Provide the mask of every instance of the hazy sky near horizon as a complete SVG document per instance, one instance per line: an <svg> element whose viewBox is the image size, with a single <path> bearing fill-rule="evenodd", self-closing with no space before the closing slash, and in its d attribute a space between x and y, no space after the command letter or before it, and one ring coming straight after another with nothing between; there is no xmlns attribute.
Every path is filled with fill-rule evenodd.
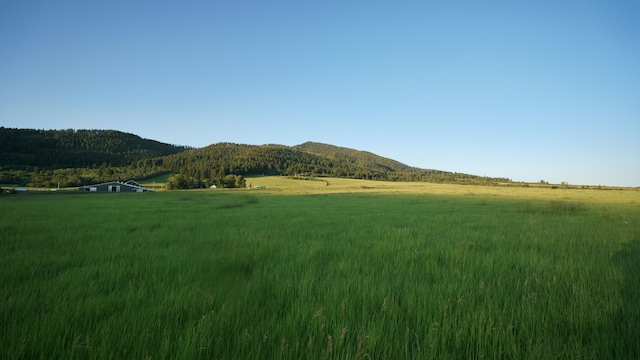
<svg viewBox="0 0 640 360"><path fill-rule="evenodd" d="M417 167L510 178L515 181L548 181L574 184L640 186L640 1L347 1L39 1L0 1L0 126L45 129L113 129L168 143L201 147L220 142L295 145L311 140L368 151Z"/></svg>

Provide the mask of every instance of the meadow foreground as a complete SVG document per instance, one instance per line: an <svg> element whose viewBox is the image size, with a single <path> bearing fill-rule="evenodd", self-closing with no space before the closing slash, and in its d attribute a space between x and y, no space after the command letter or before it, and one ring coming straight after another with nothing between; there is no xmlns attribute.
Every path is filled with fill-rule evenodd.
<svg viewBox="0 0 640 360"><path fill-rule="evenodd" d="M5 196L0 198L0 251L3 270L0 277L1 358L398 358L637 358L640 354L640 201L638 192L599 192L595 190L529 190L518 194L500 193L490 187L430 187L428 191L401 191L379 181L357 185L329 179L329 185L314 181L298 181L290 186L266 184L264 191L192 191L145 194L87 194L67 193Z"/></svg>

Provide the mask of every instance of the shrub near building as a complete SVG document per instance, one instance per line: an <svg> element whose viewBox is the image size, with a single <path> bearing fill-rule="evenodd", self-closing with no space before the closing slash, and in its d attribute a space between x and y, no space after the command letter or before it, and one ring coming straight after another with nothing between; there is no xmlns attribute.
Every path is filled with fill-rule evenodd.
<svg viewBox="0 0 640 360"><path fill-rule="evenodd" d="M196 179L192 177L188 177L182 174L177 174L170 177L167 182L167 190L190 189L203 187L202 183Z"/></svg>
<svg viewBox="0 0 640 360"><path fill-rule="evenodd" d="M204 188L208 188L212 185L216 185L217 187L230 188L246 188L246 183L245 178L241 175L236 175L230 174L221 179L206 179L202 181L195 178L186 176L182 174L177 174L172 176L168 179L167 186L168 190Z"/></svg>

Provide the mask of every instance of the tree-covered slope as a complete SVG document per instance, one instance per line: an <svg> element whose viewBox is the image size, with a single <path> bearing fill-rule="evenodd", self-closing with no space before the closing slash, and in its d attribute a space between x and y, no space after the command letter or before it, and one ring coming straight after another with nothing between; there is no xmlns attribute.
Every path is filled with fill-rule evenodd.
<svg viewBox="0 0 640 360"><path fill-rule="evenodd" d="M377 170L381 172L408 171L412 171L416 169L399 162L369 152L315 142L306 142L302 144L294 146L293 148L306 152L323 156L341 162L345 162L352 163L371 170Z"/></svg>
<svg viewBox="0 0 640 360"><path fill-rule="evenodd" d="M280 145L248 145L228 143L219 143L201 148L186 148L141 138L137 135L111 130L49 130L11 129L0 127L0 183L30 185L39 187L83 185L103 181L147 178L166 172L180 174L194 186L219 183L228 175L243 175L328 176L376 180L472 183L486 183L510 181L506 179L488 178L465 174L414 168L401 163L369 152L313 142L308 142L292 147Z"/></svg>
<svg viewBox="0 0 640 360"><path fill-rule="evenodd" d="M142 138L136 135L112 130L51 130L17 129L0 127L0 166L16 169L20 169L38 166L44 169L67 168L96 167L106 164L110 166L127 166L135 162L146 159L160 157L184 151L184 147L167 144L152 140Z"/></svg>
<svg viewBox="0 0 640 360"><path fill-rule="evenodd" d="M319 154L281 145L250 145L226 143L218 143L203 148L190 150L163 158L163 165L174 172L178 172L196 178L221 178L228 174L240 174L244 175L253 174L286 175L312 175L367 178L385 178L385 174L388 170L371 167L358 163L351 158L330 156Z"/></svg>
<svg viewBox="0 0 640 360"><path fill-rule="evenodd" d="M220 143L197 149L190 150L162 158L162 165L173 172L182 174L195 179L221 179L228 174L243 175L261 174L295 176L326 176L376 180L472 183L485 183L509 181L503 178L489 178L466 174L413 168L399 162L376 155L372 153L325 144L308 142L303 144L291 147L280 145L247 145L227 143Z"/></svg>

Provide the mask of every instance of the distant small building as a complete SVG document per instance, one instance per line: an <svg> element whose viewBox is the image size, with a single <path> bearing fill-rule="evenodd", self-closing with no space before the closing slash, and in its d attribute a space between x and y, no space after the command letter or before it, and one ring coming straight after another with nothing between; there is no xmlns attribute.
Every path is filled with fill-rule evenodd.
<svg viewBox="0 0 640 360"><path fill-rule="evenodd" d="M77 188L81 191L96 192L139 192L137 193L146 192L153 192L153 190L147 189L142 187L136 183L132 181L125 182L115 181L92 185L87 185Z"/></svg>
<svg viewBox="0 0 640 360"><path fill-rule="evenodd" d="M125 184L134 185L140 187L142 186L137 182L133 180L129 180L125 182Z"/></svg>

